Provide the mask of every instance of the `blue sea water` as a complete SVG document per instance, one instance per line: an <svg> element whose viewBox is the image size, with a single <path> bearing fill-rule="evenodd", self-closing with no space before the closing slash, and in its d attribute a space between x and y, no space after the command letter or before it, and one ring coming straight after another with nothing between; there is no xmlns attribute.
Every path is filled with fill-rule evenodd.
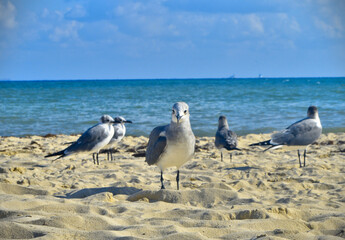
<svg viewBox="0 0 345 240"><path fill-rule="evenodd" d="M103 113L113 116L123 116L135 123L127 125L127 134L137 136L143 135L147 136L155 126L170 123L171 107L176 101L184 101L190 105L191 122L194 133L198 136L214 136L219 115L226 115L231 129L241 135L252 133L267 133L285 128L293 122L306 116L307 108L311 105L316 105L319 109L320 118L325 132L345 132L345 78L310 78L236 79L189 79L167 80L99 80L47 81L0 81L0 136L15 136L55 134L68 134L81 133L97 122Z"/></svg>

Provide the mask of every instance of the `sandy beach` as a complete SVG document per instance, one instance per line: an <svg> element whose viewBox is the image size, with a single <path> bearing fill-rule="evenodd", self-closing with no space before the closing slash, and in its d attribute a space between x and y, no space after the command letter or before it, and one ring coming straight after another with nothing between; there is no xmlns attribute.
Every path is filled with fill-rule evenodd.
<svg viewBox="0 0 345 240"><path fill-rule="evenodd" d="M251 134L239 138L239 147L243 150L233 152L233 161L226 155L223 162L220 161L220 154L214 146L214 138L207 137L197 138L197 150L195 156L180 169L180 191L176 190L176 169L172 168L165 171L165 182L166 190L160 190L160 172L156 166L148 166L143 155L148 139L144 137L136 137L126 136L114 154L115 162L106 161L106 154L100 155L100 165L94 165L91 154L74 155L54 161L44 158L46 154L61 150L66 147L64 143L77 140L78 136L54 135L44 137L38 136L22 137L0 137L0 239L27 239L31 238L48 239L185 239L345 239L345 133L328 133L308 148L307 165L304 169L299 167L296 150L285 149L265 152L259 147L247 147L251 143L269 139L269 134L257 135Z"/></svg>

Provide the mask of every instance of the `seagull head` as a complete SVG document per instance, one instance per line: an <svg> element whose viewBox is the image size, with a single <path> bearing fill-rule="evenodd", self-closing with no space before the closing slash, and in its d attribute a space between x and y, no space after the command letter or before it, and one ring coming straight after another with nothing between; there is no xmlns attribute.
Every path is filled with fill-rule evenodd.
<svg viewBox="0 0 345 240"><path fill-rule="evenodd" d="M115 123L115 121L111 116L107 115L103 115L100 119L100 122L103 123L107 123L111 124Z"/></svg>
<svg viewBox="0 0 345 240"><path fill-rule="evenodd" d="M119 117L115 117L115 123L125 124L126 123L132 123L132 121L128 120L127 121L124 117L120 116Z"/></svg>
<svg viewBox="0 0 345 240"><path fill-rule="evenodd" d="M310 118L314 118L318 117L318 110L316 106L310 106L308 109L307 116Z"/></svg>
<svg viewBox="0 0 345 240"><path fill-rule="evenodd" d="M178 102L174 104L172 110L172 122L174 122L178 124L187 120L189 120L189 116L190 116L189 112L189 108L187 104L183 102Z"/></svg>
<svg viewBox="0 0 345 240"><path fill-rule="evenodd" d="M221 128L225 126L228 126L227 119L225 116L221 115L219 118L218 123L218 128Z"/></svg>

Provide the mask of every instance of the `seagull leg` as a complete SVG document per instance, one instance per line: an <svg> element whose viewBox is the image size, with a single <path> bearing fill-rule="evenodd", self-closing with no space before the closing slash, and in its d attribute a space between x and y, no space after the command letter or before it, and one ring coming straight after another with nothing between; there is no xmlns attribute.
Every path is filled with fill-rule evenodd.
<svg viewBox="0 0 345 240"><path fill-rule="evenodd" d="M230 162L232 162L232 153L230 153Z"/></svg>
<svg viewBox="0 0 345 240"><path fill-rule="evenodd" d="M99 153L96 154L97 161L97 165L99 165Z"/></svg>
<svg viewBox="0 0 345 240"><path fill-rule="evenodd" d="M298 156L300 167L302 167L301 161L300 158L300 153L298 149Z"/></svg>
<svg viewBox="0 0 345 240"><path fill-rule="evenodd" d="M113 161L112 149L111 148L110 153L111 161Z"/></svg>
<svg viewBox="0 0 345 240"><path fill-rule="evenodd" d="M107 159L109 162L109 157L110 153L108 149L107 151Z"/></svg>
<svg viewBox="0 0 345 240"><path fill-rule="evenodd" d="M96 164L95 155L95 153L93 153L93 160L94 164Z"/></svg>
<svg viewBox="0 0 345 240"><path fill-rule="evenodd" d="M165 189L163 181L164 180L163 177L163 172L161 169L161 179L160 177L161 185L161 189Z"/></svg>
<svg viewBox="0 0 345 240"><path fill-rule="evenodd" d="M179 173L180 173L178 169L177 171L176 181L177 183L177 190L179 190Z"/></svg>
<svg viewBox="0 0 345 240"><path fill-rule="evenodd" d="M304 168L306 165L306 148L303 155L304 157Z"/></svg>
<svg viewBox="0 0 345 240"><path fill-rule="evenodd" d="M223 153L221 151L221 160L223 163Z"/></svg>

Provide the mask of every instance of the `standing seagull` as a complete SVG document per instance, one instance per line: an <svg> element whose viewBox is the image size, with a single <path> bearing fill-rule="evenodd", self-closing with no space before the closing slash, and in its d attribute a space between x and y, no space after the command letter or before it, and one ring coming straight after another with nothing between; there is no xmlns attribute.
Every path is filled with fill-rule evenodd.
<svg viewBox="0 0 345 240"><path fill-rule="evenodd" d="M149 137L149 140L146 152L146 162L150 165L156 164L161 169L161 189L165 189L163 181L163 172L166 168L175 166L177 169L176 183L177 181L177 190L179 190L179 168L185 163L193 157L195 149L195 137L191 128L189 108L187 104L183 102L178 102L173 105L171 123L164 126L159 126L153 129Z"/></svg>
<svg viewBox="0 0 345 240"><path fill-rule="evenodd" d="M228 124L227 120L225 116L220 116L218 122L218 129L215 136L215 147L221 151L221 161L223 161L223 153L227 150L241 150L237 148L237 137L236 133L230 130ZM232 155L230 152L230 162L232 159Z"/></svg>
<svg viewBox="0 0 345 240"><path fill-rule="evenodd" d="M112 149L116 143L120 142L122 140L126 133L126 130L125 123L132 123L132 121L128 120L127 120L121 116L117 117L115 117L114 132L113 136L110 141L107 145L106 148L108 148L107 151L107 158L109 162L109 154L110 156L111 161L113 161L112 150Z"/></svg>
<svg viewBox="0 0 345 240"><path fill-rule="evenodd" d="M104 147L109 143L111 139L114 134L114 129L113 124L117 122L109 115L103 115L101 118L99 123L90 128L81 135L78 140L64 150L45 156L45 157L60 156L56 160L63 157L67 156L71 154L83 152L93 152L93 160L95 164L97 158L97 164L99 165L98 155L100 149ZM94 158L96 154L96 159Z"/></svg>
<svg viewBox="0 0 345 240"><path fill-rule="evenodd" d="M296 122L285 129L271 135L271 139L266 141L261 142L252 144L249 146L253 146L260 145L258 146L269 145L270 147L264 151L271 149L275 149L284 146L282 145L293 146L306 146L304 152L304 168L306 165L306 153L308 146L317 140L320 136L322 132L322 127L318 113L318 109L314 106L309 106L307 113L307 117L301 120ZM303 167L300 159L300 152L298 148L298 155L300 167Z"/></svg>

